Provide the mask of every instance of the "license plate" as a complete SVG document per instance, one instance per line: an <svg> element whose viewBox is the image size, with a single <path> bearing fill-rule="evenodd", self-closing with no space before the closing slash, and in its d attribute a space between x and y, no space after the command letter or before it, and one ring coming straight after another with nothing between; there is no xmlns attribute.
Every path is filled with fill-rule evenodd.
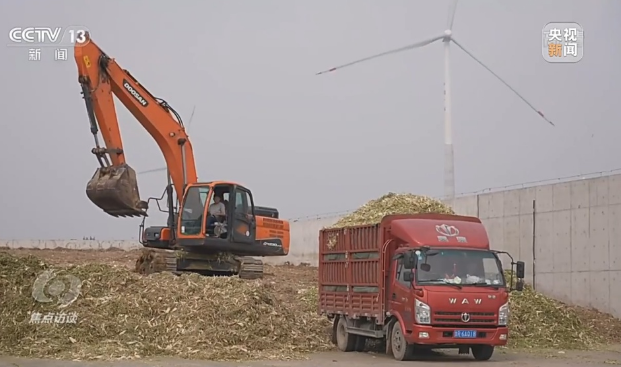
<svg viewBox="0 0 621 367"><path fill-rule="evenodd" d="M457 338L476 338L477 336L477 331L475 330L455 330L454 333L454 337Z"/></svg>

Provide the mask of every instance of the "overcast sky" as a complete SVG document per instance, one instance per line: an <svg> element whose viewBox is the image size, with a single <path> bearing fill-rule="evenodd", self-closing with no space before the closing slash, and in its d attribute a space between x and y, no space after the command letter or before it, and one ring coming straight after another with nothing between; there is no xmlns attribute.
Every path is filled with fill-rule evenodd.
<svg viewBox="0 0 621 367"><path fill-rule="evenodd" d="M449 1L431 0L264 0L190 1L176 2L109 0L103 3L80 1L0 1L0 21L8 44L8 32L12 27L86 25L95 41L154 94L167 100L187 121L194 105L197 109L190 128L200 180L235 180L253 190L256 205L276 206L286 218L352 209L387 191L403 191L438 196L443 195L443 56L441 42L413 51L376 60L327 75L314 76L320 70L432 36L444 30ZM621 45L617 36L621 33L621 2L597 0L461 0L453 23L455 37L554 121L557 128L551 127L486 71L454 46L452 51L453 115L457 193L550 178L620 168L620 150ZM28 61L28 49L2 47L0 75L4 132L0 135L2 207L0 237L7 239L96 237L121 239L136 237L139 220L110 218L87 199L84 187L98 165L90 151L93 142L72 56L68 61L53 61L52 49L42 50L42 61ZM577 21L585 31L584 57L578 64L549 64L541 57L541 29L550 21ZM138 172L163 166L164 160L155 142L131 115L117 103L128 163ZM160 196L166 184L165 172L139 175L141 196ZM156 215L148 224L166 223L164 218Z"/></svg>

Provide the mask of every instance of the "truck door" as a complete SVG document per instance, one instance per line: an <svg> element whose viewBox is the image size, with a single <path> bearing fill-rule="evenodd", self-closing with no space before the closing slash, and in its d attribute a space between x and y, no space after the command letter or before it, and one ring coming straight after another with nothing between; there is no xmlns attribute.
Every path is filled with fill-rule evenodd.
<svg viewBox="0 0 621 367"><path fill-rule="evenodd" d="M398 258L392 262L391 270L392 278L390 291L388 292L389 302L391 309L399 312L405 324L407 330L412 330L413 320L414 299L411 293L411 283L404 280L403 274L411 271L403 267L403 258Z"/></svg>
<svg viewBox="0 0 621 367"><path fill-rule="evenodd" d="M250 244L254 243L256 235L256 221L254 213L254 206L252 196L249 190L239 186L234 186L232 193L229 200L231 215L229 230L230 237L233 242L240 243L246 243Z"/></svg>

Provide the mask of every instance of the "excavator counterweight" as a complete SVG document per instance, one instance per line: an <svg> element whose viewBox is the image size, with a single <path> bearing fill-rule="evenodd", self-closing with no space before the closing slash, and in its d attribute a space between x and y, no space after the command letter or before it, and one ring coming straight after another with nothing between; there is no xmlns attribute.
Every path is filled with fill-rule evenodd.
<svg viewBox="0 0 621 367"><path fill-rule="evenodd" d="M117 217L131 217L146 216L146 203L140 200L135 170L126 164L98 168L93 176L87 185L86 194L91 201L105 212L110 215Z"/></svg>

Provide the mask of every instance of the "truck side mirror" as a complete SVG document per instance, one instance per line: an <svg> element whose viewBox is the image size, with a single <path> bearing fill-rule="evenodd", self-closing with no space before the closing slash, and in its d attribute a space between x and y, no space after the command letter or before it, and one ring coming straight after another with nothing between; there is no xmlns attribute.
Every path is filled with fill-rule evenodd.
<svg viewBox="0 0 621 367"><path fill-rule="evenodd" d="M519 279L523 279L525 276L525 263L522 261L517 261L516 264L516 277Z"/></svg>
<svg viewBox="0 0 621 367"><path fill-rule="evenodd" d="M516 283L516 285L515 290L520 292L523 291L524 287L524 283L523 279L518 279Z"/></svg>
<svg viewBox="0 0 621 367"><path fill-rule="evenodd" d="M403 263L403 267L406 269L410 270L415 268L416 266L416 258L412 252L406 252L405 254L404 252Z"/></svg>
<svg viewBox="0 0 621 367"><path fill-rule="evenodd" d="M414 277L412 272L405 272L403 275L404 281L408 282L412 282Z"/></svg>

